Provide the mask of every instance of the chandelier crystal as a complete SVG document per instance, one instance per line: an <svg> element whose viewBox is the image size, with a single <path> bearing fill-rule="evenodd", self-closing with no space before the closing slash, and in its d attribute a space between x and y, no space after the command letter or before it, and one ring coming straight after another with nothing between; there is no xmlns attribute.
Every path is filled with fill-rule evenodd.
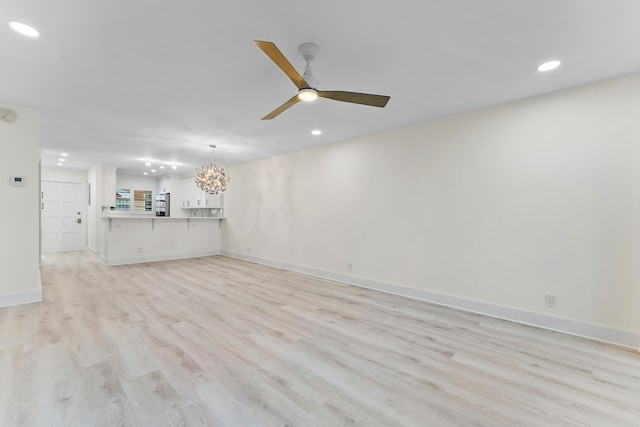
<svg viewBox="0 0 640 427"><path fill-rule="evenodd" d="M210 163L202 166L203 167L197 169L194 180L197 186L202 190L210 194L218 194L224 192L228 183L230 180L230 176L224 167L219 163L213 161L213 149L215 149L216 145L209 145L212 149L212 159Z"/></svg>

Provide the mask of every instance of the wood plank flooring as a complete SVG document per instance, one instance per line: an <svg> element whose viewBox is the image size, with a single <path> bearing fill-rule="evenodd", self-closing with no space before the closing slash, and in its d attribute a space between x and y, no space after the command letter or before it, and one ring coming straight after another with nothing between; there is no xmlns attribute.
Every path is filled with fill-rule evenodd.
<svg viewBox="0 0 640 427"><path fill-rule="evenodd" d="M212 257L107 268L83 252L45 255L42 267L44 303L0 309L0 426L10 426L386 426L640 426L640 354L617 347L272 268L223 257Z"/></svg>

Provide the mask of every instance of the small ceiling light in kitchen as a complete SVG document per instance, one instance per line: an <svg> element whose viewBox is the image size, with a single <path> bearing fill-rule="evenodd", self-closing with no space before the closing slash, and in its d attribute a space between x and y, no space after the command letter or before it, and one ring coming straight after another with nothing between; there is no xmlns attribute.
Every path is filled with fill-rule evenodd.
<svg viewBox="0 0 640 427"><path fill-rule="evenodd" d="M38 30L28 25L21 22L15 21L9 21L9 24L12 29L21 34L31 37L37 37L40 35Z"/></svg>
<svg viewBox="0 0 640 427"><path fill-rule="evenodd" d="M202 166L201 168L197 169L194 181L200 189L210 194L218 194L224 192L230 180L230 177L226 169L217 162L214 162L213 157L213 152L216 147L215 145L209 145L212 149L212 159L210 163Z"/></svg>
<svg viewBox="0 0 640 427"><path fill-rule="evenodd" d="M322 131L317 129L313 130L312 129L311 133L316 136L321 135L322 133Z"/></svg>

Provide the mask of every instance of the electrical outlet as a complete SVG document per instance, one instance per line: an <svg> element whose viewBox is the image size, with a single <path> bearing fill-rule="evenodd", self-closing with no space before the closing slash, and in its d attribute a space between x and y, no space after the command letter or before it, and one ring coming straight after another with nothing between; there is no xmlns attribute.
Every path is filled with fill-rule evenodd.
<svg viewBox="0 0 640 427"><path fill-rule="evenodd" d="M143 248L142 247L138 247L138 253L142 253L143 252Z"/></svg>
<svg viewBox="0 0 640 427"><path fill-rule="evenodd" d="M348 271L352 271L353 270L352 265L352 264L350 261L347 265Z"/></svg>
<svg viewBox="0 0 640 427"><path fill-rule="evenodd" d="M557 300L557 298L555 294L545 294L545 305L550 308L556 308Z"/></svg>

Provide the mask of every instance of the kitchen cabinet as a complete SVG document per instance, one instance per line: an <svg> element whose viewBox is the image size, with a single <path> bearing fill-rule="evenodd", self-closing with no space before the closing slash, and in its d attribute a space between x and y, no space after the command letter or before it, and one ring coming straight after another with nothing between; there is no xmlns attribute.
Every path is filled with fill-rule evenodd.
<svg viewBox="0 0 640 427"><path fill-rule="evenodd" d="M182 179L183 191L183 197L182 208L203 208L207 206L206 193L199 189L195 183L193 177Z"/></svg>
<svg viewBox="0 0 640 427"><path fill-rule="evenodd" d="M211 210L210 214L215 217L223 217L223 205L224 197L222 194L212 195L200 190L195 183L193 177L182 179L182 202L180 207L185 210L201 209L205 208Z"/></svg>
<svg viewBox="0 0 640 427"><path fill-rule="evenodd" d="M207 207L216 208L222 208L223 206L223 195L221 194L211 195L213 194L208 194L206 195L207 203Z"/></svg>

